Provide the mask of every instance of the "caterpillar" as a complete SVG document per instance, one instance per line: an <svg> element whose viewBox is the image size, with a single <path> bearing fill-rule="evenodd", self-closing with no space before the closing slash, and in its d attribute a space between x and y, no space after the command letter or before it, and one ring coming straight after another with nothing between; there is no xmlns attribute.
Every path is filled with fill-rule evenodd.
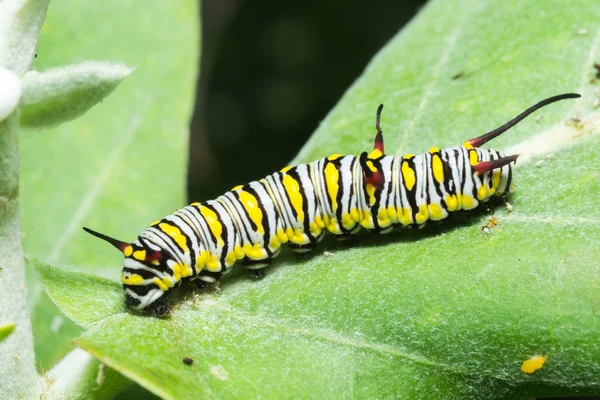
<svg viewBox="0 0 600 400"><path fill-rule="evenodd" d="M85 231L111 244L122 252L125 257L121 280L124 288L126 306L133 311L148 311L159 317L170 311L164 294L188 280L194 281L200 288L217 281L237 262L244 264L252 278L262 278L265 268L280 252L282 245L287 243L293 252L308 254L324 236L327 231L342 239L352 236L363 228L379 234L388 233L397 226L423 227L428 220L442 220L455 211L473 209L493 196L506 196L510 189L513 164L519 155L505 156L499 151L479 147L503 133L540 108L563 99L579 98L579 94L569 93L548 98L532 106L504 125L455 147L444 149L432 148L424 154L397 156L385 155L380 121L383 105L378 106L376 117L376 133L373 150L356 156L336 154L309 163L285 168L260 180L236 187L214 200L191 204L152 224L131 243L121 241L84 227Z"/></svg>

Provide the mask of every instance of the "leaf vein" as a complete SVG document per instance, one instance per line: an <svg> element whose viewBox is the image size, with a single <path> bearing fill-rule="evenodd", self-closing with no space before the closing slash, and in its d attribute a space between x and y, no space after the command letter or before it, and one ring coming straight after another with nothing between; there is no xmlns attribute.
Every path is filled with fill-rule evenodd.
<svg viewBox="0 0 600 400"><path fill-rule="evenodd" d="M256 323L276 329L284 333L297 334L311 337L344 346L352 347L358 349L369 350L395 357L401 358L419 364L440 369L446 372L457 375L475 377L484 377L513 383L517 383L522 381L503 376L493 375L481 370L470 371L442 363L431 360L421 355L411 353L392 345L373 343L369 341L352 338L347 337L337 332L326 329L307 329L290 326L278 320L268 319L262 316L255 315L251 315L243 311L220 302L211 303L211 307L217 307L226 312L230 313L235 317L241 320L249 320Z"/></svg>

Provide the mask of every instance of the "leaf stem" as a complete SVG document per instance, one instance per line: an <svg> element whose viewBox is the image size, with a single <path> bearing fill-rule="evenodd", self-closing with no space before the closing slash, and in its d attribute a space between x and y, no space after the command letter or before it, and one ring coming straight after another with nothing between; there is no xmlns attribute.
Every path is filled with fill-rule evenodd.
<svg viewBox="0 0 600 400"><path fill-rule="evenodd" d="M3 321L13 321L16 325L13 333L0 343L0 387L2 387L2 396L9 398L37 398L41 393L41 387L35 367L32 331L28 305L19 216L19 157L18 153L19 113L17 111L0 123L0 289L0 315Z"/></svg>

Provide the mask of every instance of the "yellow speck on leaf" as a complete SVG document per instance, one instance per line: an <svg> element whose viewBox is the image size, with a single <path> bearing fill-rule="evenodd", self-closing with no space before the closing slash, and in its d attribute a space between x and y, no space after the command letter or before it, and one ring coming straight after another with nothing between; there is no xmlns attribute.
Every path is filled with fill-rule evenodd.
<svg viewBox="0 0 600 400"><path fill-rule="evenodd" d="M538 370L542 368L548 358L545 356L533 356L523 362L521 368L522 372L529 374L533 374L534 373Z"/></svg>

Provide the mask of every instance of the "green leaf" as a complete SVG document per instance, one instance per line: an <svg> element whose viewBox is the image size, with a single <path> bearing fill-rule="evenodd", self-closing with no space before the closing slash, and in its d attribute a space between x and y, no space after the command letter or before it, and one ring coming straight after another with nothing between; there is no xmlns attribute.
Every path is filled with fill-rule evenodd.
<svg viewBox="0 0 600 400"><path fill-rule="evenodd" d="M81 326L87 328L91 327L98 321L108 316L125 311L123 300L123 291L118 283L104 278L87 275L72 270L54 268L42 261L35 259L28 259L36 270L40 280L44 283L44 287L54 302L61 305L61 312ZM73 302L72 287L60 283L63 282L73 282L77 281L79 286L78 290L79 300ZM98 303L104 304L98 308Z"/></svg>
<svg viewBox="0 0 600 400"><path fill-rule="evenodd" d="M485 209L475 213L463 213L419 231L403 230L384 237L362 234L356 247L325 241L314 258L302 263L285 254L260 282L249 281L240 272L223 280L220 290L195 296L191 291L166 321L120 312L123 299L116 296L118 273L112 286L102 279L76 274L45 273L44 283L57 305L91 328L75 341L79 346L112 367L164 398L280 397L478 399L523 398L599 393L600 349L596 334L600 329L600 275L598 271L600 224L600 159L596 155L600 140L600 113L594 107L596 85L592 65L600 54L600 10L590 1L521 2L517 0L437 1L430 2L408 27L395 37L376 57L315 133L295 161L305 162L336 152L355 154L372 148L376 105L386 103L382 121L388 154L425 152L430 146L450 147L497 127L529 106L550 95L576 91L584 97L548 106L490 144L497 149L519 150L523 155L514 171L513 212L500 204L494 215L499 224L485 234L481 230L491 216ZM521 372L523 362L535 356L547 356L547 361L534 375ZM80 300L79 290L87 294L86 308L96 310L92 321L81 308L69 305ZM182 363L185 356L194 359L192 366Z"/></svg>
<svg viewBox="0 0 600 400"><path fill-rule="evenodd" d="M188 127L193 105L198 61L199 37L197 1L187 0L174 3L162 0L138 2L76 0L54 3L49 9L37 49L36 70L46 70L58 65L78 64L91 59L109 60L135 66L136 72L119 85L118 90L80 118L43 133L21 132L21 205L23 245L27 254L54 262L84 266L87 270L113 277L123 267L118 252L82 231L81 227L86 225L107 233L132 238L157 215L166 214L184 202L185 173L187 162ZM28 281L37 363L45 371L73 348L71 341L82 330L62 315L44 293L32 270L28 270Z"/></svg>
<svg viewBox="0 0 600 400"><path fill-rule="evenodd" d="M6 323L2 325L0 325L0 342L7 338L14 330L16 325L15 323Z"/></svg>
<svg viewBox="0 0 600 400"><path fill-rule="evenodd" d="M0 66L3 66L21 76L25 71L29 70L35 56L36 46L39 34L46 12L48 6L49 0L3 0L0 4Z"/></svg>
<svg viewBox="0 0 600 400"><path fill-rule="evenodd" d="M131 73L131 69L121 64L102 62L85 62L85 63L63 67L53 68L43 72L29 71L23 76L23 96L21 102L22 111L20 120L21 126L38 128L54 126L79 117L110 94L123 79Z"/></svg>

